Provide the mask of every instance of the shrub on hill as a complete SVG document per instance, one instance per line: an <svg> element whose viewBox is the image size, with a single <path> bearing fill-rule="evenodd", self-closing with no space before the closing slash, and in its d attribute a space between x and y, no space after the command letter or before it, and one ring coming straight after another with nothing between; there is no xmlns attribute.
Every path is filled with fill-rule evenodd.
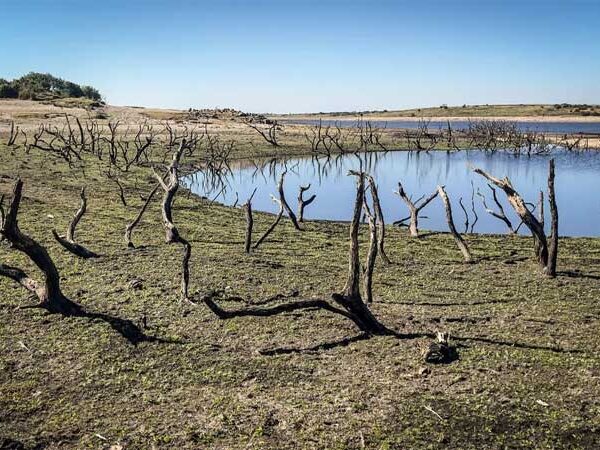
<svg viewBox="0 0 600 450"><path fill-rule="evenodd" d="M84 86L47 74L31 72L23 77L9 81L0 78L0 98L13 98L37 100L44 100L58 98L79 98L84 97L97 101L101 100L101 96L98 90L90 86Z"/></svg>

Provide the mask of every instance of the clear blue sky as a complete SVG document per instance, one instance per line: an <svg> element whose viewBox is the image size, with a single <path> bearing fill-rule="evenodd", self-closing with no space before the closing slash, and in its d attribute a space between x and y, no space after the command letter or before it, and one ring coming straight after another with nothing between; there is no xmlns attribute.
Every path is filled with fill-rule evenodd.
<svg viewBox="0 0 600 450"><path fill-rule="evenodd" d="M367 1L244 1L38 0L0 0L0 77L14 78L30 71L48 72L74 81L96 86L111 104L168 107L233 107L249 111L285 112L389 109L446 104L507 103L600 103L600 1L591 0Z"/></svg>

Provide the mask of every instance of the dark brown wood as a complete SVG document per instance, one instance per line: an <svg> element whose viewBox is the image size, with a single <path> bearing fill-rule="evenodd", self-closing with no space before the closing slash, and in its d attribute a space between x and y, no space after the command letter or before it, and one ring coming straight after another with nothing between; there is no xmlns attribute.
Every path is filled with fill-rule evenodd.
<svg viewBox="0 0 600 450"><path fill-rule="evenodd" d="M278 136L277 138L277 133L282 127L276 122L270 123L272 124L267 124L268 128L266 132L261 129L258 124L256 124L249 122L245 122L248 126L256 131L264 140L270 144L275 147L279 147Z"/></svg>
<svg viewBox="0 0 600 450"><path fill-rule="evenodd" d="M446 212L446 216L448 224L449 229L455 240L457 245L463 256L466 263L472 263L473 259L470 251L466 243L461 236L457 231L455 227L453 219L452 214L451 204L445 191L443 186L438 186L438 192L444 204Z"/></svg>
<svg viewBox="0 0 600 450"><path fill-rule="evenodd" d="M256 188L243 206L246 212L246 221L245 244L245 252L250 254L251 249L253 225L254 223L252 211L252 199L256 191Z"/></svg>
<svg viewBox="0 0 600 450"><path fill-rule="evenodd" d="M29 277L25 272L20 269L0 264L0 275L7 276L20 284L38 297L41 307L52 313L58 313L66 315L79 315L83 312L81 307L64 296L61 290L59 273L54 263L50 257L46 249L34 240L20 231L17 218L22 195L23 182L18 178L13 189L13 198L5 218L1 232L4 237L11 243L13 248L25 254L40 270L44 275L44 282L40 283Z"/></svg>
<svg viewBox="0 0 600 450"><path fill-rule="evenodd" d="M478 190L477 194L482 200L483 206L487 213L500 220L507 226L509 233L514 234L515 232L511 222L507 217L504 210L502 205L499 201L497 197L496 189L488 183L488 186L492 192L493 199L498 209L496 212L487 205L485 196Z"/></svg>
<svg viewBox="0 0 600 450"><path fill-rule="evenodd" d="M360 291L360 277L359 244L358 238L360 222L364 201L365 174L361 172L350 171L350 175L357 176L357 191L352 220L350 224L350 239L348 275L346 284L342 293L334 293L332 296L333 300L355 317L360 329L365 332L371 334L387 334L388 330L374 316L362 299Z"/></svg>
<svg viewBox="0 0 600 450"><path fill-rule="evenodd" d="M80 194L81 200L80 208L76 212L72 220L67 227L66 237L62 237L54 230L51 231L56 241L64 248L71 253L79 257L86 259L99 257L98 254L75 242L75 237L76 227L87 210L87 200L85 194L85 187L83 187Z"/></svg>
<svg viewBox="0 0 600 450"><path fill-rule="evenodd" d="M304 211L305 207L311 204L316 198L316 194L314 194L306 200L302 197L306 191L310 189L311 185L309 184L306 186L299 186L298 203L298 222L304 222Z"/></svg>
<svg viewBox="0 0 600 450"><path fill-rule="evenodd" d="M128 248L135 248L135 247L132 241L132 233L134 229L140 222L145 212L153 197L158 190L162 186L158 183L148 195L145 201L134 220L126 226L125 235L125 240L127 244Z"/></svg>
<svg viewBox="0 0 600 450"><path fill-rule="evenodd" d="M410 220L409 229L410 235L414 237L418 237L418 220L420 211L426 206L439 194L437 190L425 199L414 202L410 199L404 190L401 182L398 182L398 191L394 192L402 198L407 205L409 209L410 213Z"/></svg>
<svg viewBox="0 0 600 450"><path fill-rule="evenodd" d="M378 250L378 232L376 216L371 210L365 197L364 202L364 208L369 226L370 236L368 253L367 256L364 271L364 294L366 303L369 304L373 301L372 287L373 281L373 276Z"/></svg>
<svg viewBox="0 0 600 450"><path fill-rule="evenodd" d="M275 219L270 226L257 241L254 245L252 249L256 249L273 231L279 223L282 217L283 217L284 209L283 205L280 200L273 197L272 198L273 201L279 204L280 207Z"/></svg>
<svg viewBox="0 0 600 450"><path fill-rule="evenodd" d="M331 305L328 301L316 299L283 304L268 308L248 308L241 310L228 311L223 309L213 300L218 294L213 292L203 297L203 301L213 313L222 319L244 316L269 316L302 309L318 308L327 310L343 316L351 320L367 335L396 335L398 334L388 329L376 319L361 298L360 289L360 270L358 240L358 234L364 199L365 174L361 172L350 172L358 177L357 190L353 217L350 228L349 274L343 293L333 294L332 298L342 308ZM371 244L377 244L375 239Z"/></svg>
<svg viewBox="0 0 600 450"><path fill-rule="evenodd" d="M555 192L555 188L554 184L555 180L555 163L553 158L549 162L548 187L548 198L550 206L551 224L551 232L549 240L548 259L546 274L551 277L555 277L556 273L557 259L559 243L558 220L559 220Z"/></svg>
<svg viewBox="0 0 600 450"><path fill-rule="evenodd" d="M367 175L367 180L369 184L373 204L373 208L375 215L375 219L378 227L377 236L378 254L385 264L391 264L391 261L385 250L385 221L378 194L378 189L374 179L371 175Z"/></svg>
<svg viewBox="0 0 600 450"><path fill-rule="evenodd" d="M496 186L503 190L507 196L509 202L522 221L529 229L532 234L534 241L534 246L537 260L543 271L547 267L548 257L548 252L547 241L543 226L528 208L525 202L519 194L513 187L511 181L506 177L503 179L498 179L478 168L473 168L474 172L482 176Z"/></svg>
<svg viewBox="0 0 600 450"><path fill-rule="evenodd" d="M286 200L284 190L284 178L287 172L288 171L284 171L281 175L278 183L278 187L279 199L284 209L288 215L294 226L298 230L302 230L298 222L296 216L290 207Z"/></svg>
<svg viewBox="0 0 600 450"><path fill-rule="evenodd" d="M173 221L172 214L172 207L174 199L179 187L178 171L180 160L184 152L188 147L188 140L182 139L178 149L173 155L172 161L168 169L168 181L165 181L158 173L154 172L155 176L164 192L162 204L162 215L165 232L165 241L167 244L176 243L183 245L182 271L181 292L182 296L182 300L189 301L189 262L191 255L191 244L181 236Z"/></svg>

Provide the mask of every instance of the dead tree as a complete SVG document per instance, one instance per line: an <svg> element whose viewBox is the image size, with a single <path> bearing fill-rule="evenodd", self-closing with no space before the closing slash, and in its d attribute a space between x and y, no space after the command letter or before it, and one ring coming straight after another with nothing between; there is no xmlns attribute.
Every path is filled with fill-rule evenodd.
<svg viewBox="0 0 600 450"><path fill-rule="evenodd" d="M179 187L179 182L178 169L183 152L193 145L193 141L189 141L182 139L178 149L173 155L172 161L168 169L168 182L164 181L162 176L154 171L155 176L164 192L162 204L162 215L165 232L165 240L167 244L178 243L183 246L182 271L182 280L181 284L182 300L189 301L189 262L191 255L191 244L179 234L178 228L174 225L172 217L172 207L174 199Z"/></svg>
<svg viewBox="0 0 600 450"><path fill-rule="evenodd" d="M302 231L297 220L296 216L290 207L285 198L284 187L284 178L288 170L285 170L281 175L278 183L278 187L279 199L288 216L297 230Z"/></svg>
<svg viewBox="0 0 600 450"><path fill-rule="evenodd" d="M44 281L41 283L28 276L23 270L0 263L0 274L14 280L30 292L36 295L40 302L38 306L52 313L59 313L67 316L76 315L81 315L83 311L81 307L67 298L62 292L60 285L60 275L46 249L31 238L20 231L17 218L21 199L23 182L19 179L15 184L13 191L13 198L3 222L1 233L6 240L10 242L13 248L25 254L40 270L44 275Z"/></svg>
<svg viewBox="0 0 600 450"><path fill-rule="evenodd" d="M513 187L511 181L506 177L503 179L498 179L478 168L473 168L474 172L484 177L494 185L503 190L507 196L509 202L522 221L529 229L534 239L534 246L537 259L540 266L544 271L547 266L548 260L548 250L547 241L543 226L539 221L532 213L527 206L525 202L519 194Z"/></svg>
<svg viewBox="0 0 600 450"><path fill-rule="evenodd" d="M443 186L438 186L438 192L444 204L446 212L446 216L448 224L449 229L454 238L459 249L463 255L465 263L472 263L473 259L469 249L466 243L461 236L456 230L453 219L451 205Z"/></svg>
<svg viewBox="0 0 600 450"><path fill-rule="evenodd" d="M374 178L370 175L365 175L369 184L373 205L373 210L378 228L377 233L378 254L385 264L391 264L391 260L387 255L385 251L385 221L378 194L378 190Z"/></svg>
<svg viewBox="0 0 600 450"><path fill-rule="evenodd" d="M252 239L252 234L254 219L253 221L252 206L252 198L256 192L255 188L251 195L243 206L246 212L246 221L245 244L245 252L250 254Z"/></svg>
<svg viewBox="0 0 600 450"><path fill-rule="evenodd" d="M551 277L556 277L556 270L558 250L558 212L555 194L554 182L555 178L555 166L554 159L549 160L548 191L548 198L550 206L551 224L551 232L549 240L548 259L546 274Z"/></svg>
<svg viewBox="0 0 600 450"><path fill-rule="evenodd" d="M365 213L369 224L370 237L369 246L364 272L364 294L366 303L369 304L373 302L372 287L373 276L378 250L378 232L376 214L372 213L365 196L363 200Z"/></svg>
<svg viewBox="0 0 600 450"><path fill-rule="evenodd" d="M544 194L542 190L541 189L539 193L538 204L538 221L539 221L542 228L543 230L545 226L544 203Z"/></svg>
<svg viewBox="0 0 600 450"><path fill-rule="evenodd" d="M139 223L141 219L153 197L158 190L162 186L158 183L154 188L149 194L137 215L133 221L129 223L126 227L125 234L125 240L127 244L128 248L135 248L131 236L134 229Z"/></svg>
<svg viewBox="0 0 600 450"><path fill-rule="evenodd" d="M464 233L467 233L469 228L469 216L467 211L463 203L462 198L461 196L459 199L459 204L465 216L465 228Z"/></svg>
<svg viewBox="0 0 600 450"><path fill-rule="evenodd" d="M271 195L272 200L279 205L279 210L274 221L270 226L257 241L253 246L253 249L256 249L272 232L279 223L282 217L284 212L284 208L282 202Z"/></svg>
<svg viewBox="0 0 600 450"><path fill-rule="evenodd" d="M77 225L87 210L87 200L85 194L85 186L81 191L80 195L81 199L81 203L80 207L76 212L72 220L67 228L66 237L59 236L55 230L52 230L52 233L57 242L63 246L66 250L75 255L85 259L99 257L99 255L92 251L75 242L75 233Z"/></svg>
<svg viewBox="0 0 600 450"><path fill-rule="evenodd" d="M409 209L410 213L410 223L409 227L410 235L414 237L418 237L418 217L421 210L426 206L439 194L437 190L424 200L423 197L414 202L408 197L403 188L401 182L398 182L398 191L394 192L401 197L407 205Z"/></svg>
<svg viewBox="0 0 600 450"><path fill-rule="evenodd" d="M218 305L214 299L220 296L220 292L211 292L205 295L202 299L209 309L221 319L227 319L246 316L263 317L304 309L323 309L340 315L353 321L357 327L367 335L398 335L387 328L376 319L362 299L360 292L360 280L359 243L358 238L360 221L364 200L364 173L353 172L350 174L358 176L358 184L353 217L350 227L350 237L349 270L346 285L342 293L331 295L338 307L325 300L318 299L299 301L282 304L267 308L250 308L238 310L225 310Z"/></svg>
<svg viewBox="0 0 600 450"><path fill-rule="evenodd" d="M19 127L15 126L15 122L11 121L10 129L10 133L7 142L7 146L10 146L9 147L14 145L16 141L16 139L19 133Z"/></svg>
<svg viewBox="0 0 600 450"><path fill-rule="evenodd" d="M249 127L253 129L267 142L271 145L275 147L280 147L278 140L277 132L281 130L281 126L276 122L271 123L266 131L264 131L256 124L249 122L245 122Z"/></svg>
<svg viewBox="0 0 600 450"><path fill-rule="evenodd" d="M303 197L304 193L311 188L311 183L306 186L299 186L298 203L298 222L304 222L304 211L305 207L311 204L316 198L316 194L314 194L306 200Z"/></svg>
<svg viewBox="0 0 600 450"><path fill-rule="evenodd" d="M496 191L494 187L488 184L488 187L491 189L494 202L498 208L498 211L495 211L488 207L485 196L478 189L477 194L482 200L485 211L494 217L502 221L507 227L510 233L514 235L515 231L511 222L507 217L503 208L497 197Z"/></svg>

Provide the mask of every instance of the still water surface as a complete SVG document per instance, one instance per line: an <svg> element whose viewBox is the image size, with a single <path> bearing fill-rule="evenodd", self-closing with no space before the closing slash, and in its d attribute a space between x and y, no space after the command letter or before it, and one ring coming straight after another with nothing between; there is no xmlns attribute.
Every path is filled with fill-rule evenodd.
<svg viewBox="0 0 600 450"><path fill-rule="evenodd" d="M577 122L573 121L569 122L552 121L544 122L522 121L511 121L509 117L508 121L515 122L519 130L525 132L567 133L568 134L580 133L593 134L600 134L600 122ZM375 126L380 128L395 129L417 129L420 125L419 121L413 120L371 120L370 122ZM343 128L353 127L358 123L354 120L344 120L340 121L330 120L322 120L322 126L335 126L336 124ZM306 125L316 125L320 121L312 119L297 119L293 120L282 120L281 123L286 123ZM427 123L430 130L447 129L447 121L443 121L433 119ZM469 121L465 120L454 120L450 122L452 128L456 130L468 129L469 125Z"/></svg>
<svg viewBox="0 0 600 450"><path fill-rule="evenodd" d="M488 205L496 208L491 197L491 192L484 179L471 171L470 166L479 167L498 178L509 176L516 190L529 202L536 204L540 189L546 191L549 155L515 156L500 152L492 154L478 151L416 153L399 151L361 155L362 165L376 179L386 224L408 216L408 208L394 192L400 179L405 190L415 200L434 191L437 185L445 185L452 203L455 222L459 231L464 232L465 215L458 202L461 197L473 223L474 217L471 203L472 191L478 189L486 196ZM359 169L361 162L357 156L344 156L337 161L321 159L297 159L265 166L261 172L253 166L236 168L227 180L227 188L221 192L221 188L213 191L202 188L202 173L184 180L194 192L212 198L218 195L217 201L230 205L239 197L239 204L243 203L256 187L253 203L254 210L277 212L278 206L271 201L270 194L277 196L277 181L285 163L288 168L285 183L286 197L292 208L296 209L298 186L310 183L312 187L304 196L317 195L316 200L305 209L306 219L349 220L352 214L355 191L355 177L346 176L349 169ZM600 152L559 152L554 153L556 164L556 194L560 217L560 234L570 236L600 236ZM447 231L443 206L438 197L421 212L426 217L420 220L420 229ZM484 211L481 198L476 195L473 200L479 218L473 232L486 233L505 233L507 226ZM509 219L517 226L519 222L502 191L497 190L499 198ZM548 209L546 204L546 223L549 224ZM522 226L520 232L528 231Z"/></svg>

